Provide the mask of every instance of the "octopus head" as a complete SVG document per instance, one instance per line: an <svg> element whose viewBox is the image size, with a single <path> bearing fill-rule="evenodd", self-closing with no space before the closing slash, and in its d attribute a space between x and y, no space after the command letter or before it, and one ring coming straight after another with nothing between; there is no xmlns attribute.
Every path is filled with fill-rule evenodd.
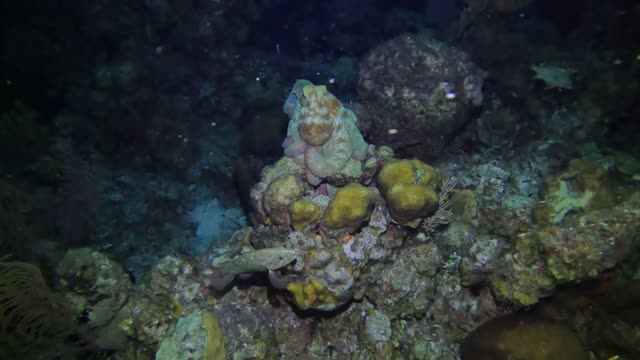
<svg viewBox="0 0 640 360"><path fill-rule="evenodd" d="M336 97L327 91L326 86L318 86L308 85L303 88L303 94L299 102L299 108L296 115L299 117L299 130L301 138L308 144L312 146L320 146L327 142L333 134L335 123L342 109L342 105Z"/></svg>

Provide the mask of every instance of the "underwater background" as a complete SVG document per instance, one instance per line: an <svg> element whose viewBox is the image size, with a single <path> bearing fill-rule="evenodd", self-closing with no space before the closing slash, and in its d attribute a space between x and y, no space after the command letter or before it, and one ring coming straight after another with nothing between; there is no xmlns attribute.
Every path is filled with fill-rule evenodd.
<svg viewBox="0 0 640 360"><path fill-rule="evenodd" d="M2 0L0 10L0 359L422 359L609 360L640 359L640 2L630 0L396 0L343 0L305 1L263 0L26 1Z"/></svg>

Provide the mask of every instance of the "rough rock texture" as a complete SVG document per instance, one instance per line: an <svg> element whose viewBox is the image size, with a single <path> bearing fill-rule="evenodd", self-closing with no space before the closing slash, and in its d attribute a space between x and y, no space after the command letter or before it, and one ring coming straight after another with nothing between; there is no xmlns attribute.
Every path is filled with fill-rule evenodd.
<svg viewBox="0 0 640 360"><path fill-rule="evenodd" d="M503 301L521 305L530 305L536 303L541 298L550 294L557 285L577 282L595 278L600 273L613 267L629 254L634 237L638 230L638 210L624 204L614 208L590 211L579 216L569 217L562 227L553 225L545 226L537 226L518 237L515 242L514 247L505 253L492 276L491 285L497 298Z"/></svg>
<svg viewBox="0 0 640 360"><path fill-rule="evenodd" d="M469 120L469 113L473 106L482 104L482 84L485 74L468 60L465 54L456 49L422 35L402 35L378 46L367 55L361 64L358 94L368 114L369 124L365 125L365 133L372 142L379 145L386 144L396 149L409 146L416 146L420 154L432 158L438 155L453 133Z"/></svg>
<svg viewBox="0 0 640 360"><path fill-rule="evenodd" d="M156 360L169 360L192 359L196 360L221 359L225 358L224 338L218 322L211 313L204 311L197 311L179 319L174 331L160 343L158 352L156 354Z"/></svg>

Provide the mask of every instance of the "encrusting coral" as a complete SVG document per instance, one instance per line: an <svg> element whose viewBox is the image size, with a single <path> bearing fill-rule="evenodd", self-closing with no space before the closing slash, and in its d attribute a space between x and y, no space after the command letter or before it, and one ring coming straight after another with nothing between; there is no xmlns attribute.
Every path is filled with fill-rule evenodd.
<svg viewBox="0 0 640 360"><path fill-rule="evenodd" d="M289 174L285 174L279 176L268 185L264 194L264 206L266 214L268 215L271 222L275 224L284 224L288 222L288 209L291 203L292 203L301 197L304 189L299 181L294 175Z"/></svg>
<svg viewBox="0 0 640 360"><path fill-rule="evenodd" d="M314 279L307 283L302 283L296 282L288 284L287 288L292 294L293 301L298 308L303 309L307 309L312 307L319 308L324 305L335 303L337 300L334 294L333 294L321 283L318 280Z"/></svg>
<svg viewBox="0 0 640 360"><path fill-rule="evenodd" d="M284 158L263 169L260 182L251 189L254 223L261 228L260 235L252 238L252 246L259 249L279 247L296 250L299 254L295 261L273 269L269 278L275 288L288 290L290 302L300 309L332 311L347 303L357 295L362 296L366 283L380 274L368 274L369 261L382 258L386 252L385 247L393 247L404 233L393 228L418 228L421 224L434 223L423 228L431 230L435 224L444 224L443 216L450 213L442 203L447 199L453 183L444 181L440 171L418 160L394 160L392 150L387 147L376 148L365 143L357 128L355 115L344 107L324 86L316 86L305 80L297 80L283 110L291 116L288 135L284 143Z"/></svg>
<svg viewBox="0 0 640 360"><path fill-rule="evenodd" d="M289 209L290 215L290 222L292 227L296 230L300 230L317 220L322 214L322 209L316 204L312 201L308 199L300 199L291 204Z"/></svg>

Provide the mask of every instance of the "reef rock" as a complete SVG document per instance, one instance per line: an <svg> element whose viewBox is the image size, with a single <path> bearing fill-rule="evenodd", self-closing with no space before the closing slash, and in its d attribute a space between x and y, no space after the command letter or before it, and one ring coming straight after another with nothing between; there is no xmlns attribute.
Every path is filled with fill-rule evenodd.
<svg viewBox="0 0 640 360"><path fill-rule="evenodd" d="M376 144L387 144L395 149L411 146L416 146L419 154L434 158L440 152L454 132L469 120L469 113L473 106L479 105L483 102L482 85L485 73L470 62L463 52L425 36L417 35L402 35L378 46L369 53L362 62L358 87L358 94L367 113L370 123L365 125L367 135Z"/></svg>

